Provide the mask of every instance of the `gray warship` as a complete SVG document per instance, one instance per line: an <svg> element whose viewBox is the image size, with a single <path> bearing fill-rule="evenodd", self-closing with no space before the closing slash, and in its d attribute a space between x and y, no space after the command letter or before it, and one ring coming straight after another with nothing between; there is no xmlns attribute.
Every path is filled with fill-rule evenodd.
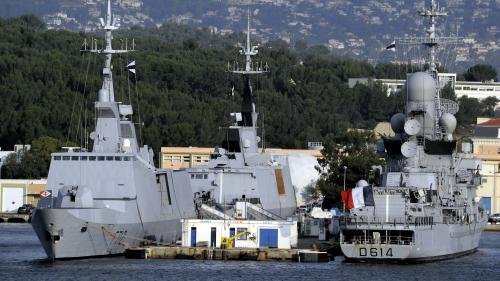
<svg viewBox="0 0 500 281"><path fill-rule="evenodd" d="M234 69L235 73L245 75L247 82L241 113L231 115L235 125L225 129L226 138L221 148L216 149L208 167L175 171L155 168L153 158L153 152L147 145L139 146L134 125L131 120L133 108L114 99L112 58L114 54L126 53L128 50L115 50L112 46L112 31L118 28L113 19L110 0L108 0L106 19L102 21L105 32L105 48L99 49L93 45L89 52L105 55L103 83L95 103L96 121L95 131L89 135L93 142L93 149L89 152L71 148L66 152L52 153L45 196L34 211L31 223L48 257L58 259L113 255L123 253L126 248L138 246L145 243L167 245L175 244L182 236L181 218L197 218L203 209L211 211L224 210L238 200L244 200L285 217L294 213L296 206L295 189L292 185L287 157L258 152L258 140L256 128L257 117L249 76L265 72L262 68L254 68L250 57L257 54L256 48L250 48L250 34L247 35L247 47L242 53L247 57L245 69Z"/></svg>
<svg viewBox="0 0 500 281"><path fill-rule="evenodd" d="M292 171L289 156L259 151L259 144L262 140L257 133L257 126L258 114L256 110L255 98L252 87L251 77L268 72L267 64L253 62L252 57L258 54L258 46L252 46L250 39L250 14L248 10L248 17L246 45L241 47L240 54L245 57L245 68L239 68L236 63L232 68L228 64L228 72L243 76L245 82L245 86L242 97L241 112L230 113L232 126L223 128L223 142L212 154L207 167L197 167L185 170L190 174L191 186L194 192L200 195L200 198L208 199L215 203L220 210L234 211L235 201L245 201L256 204L267 211L281 217L289 217L295 213L297 205L298 186L292 182L291 173L301 171ZM295 155L299 157L308 155Z"/></svg>
<svg viewBox="0 0 500 281"><path fill-rule="evenodd" d="M458 111L458 103L441 98L436 61L436 50L442 43L453 42L452 38L437 37L436 32L436 18L447 15L443 10L439 10L433 0L430 9L418 12L430 20L426 38L406 38L404 43L424 45L429 50L428 70L407 75L406 89L407 95L405 114L397 113L391 119L391 126L396 135L392 138L385 137L377 152L385 156L386 164L382 171L378 186L372 186L373 201L359 208L352 208L345 215L341 224L340 248L348 261L383 262L416 262L440 260L468 254L477 250L481 234L487 222L485 214L480 207L480 198L476 197L476 191L481 182L481 161L470 154L470 145L464 144L462 153L457 151L457 142L452 136L457 124L454 114ZM360 187L367 183L362 181Z"/></svg>

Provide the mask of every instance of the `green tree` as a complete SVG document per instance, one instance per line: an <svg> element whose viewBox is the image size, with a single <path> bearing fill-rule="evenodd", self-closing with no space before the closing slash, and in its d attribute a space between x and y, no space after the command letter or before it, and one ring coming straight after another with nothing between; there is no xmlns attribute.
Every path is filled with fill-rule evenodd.
<svg viewBox="0 0 500 281"><path fill-rule="evenodd" d="M467 96L463 96L458 99L459 106L459 110L456 116L459 125L468 125L475 124L478 116L482 115L482 108L480 102L475 98L470 98Z"/></svg>
<svg viewBox="0 0 500 281"><path fill-rule="evenodd" d="M322 149L323 158L319 160L322 173L320 179L317 184L317 188L320 190L324 197L324 208L342 207L340 193L343 189L344 179L344 170L346 173L345 181L346 183L346 189L355 187L356 182L362 179L369 180L372 166L382 164L382 162L376 155L374 150L367 145L375 142L375 138L373 134L364 132L354 131L348 131L332 137L327 141L323 150Z"/></svg>
<svg viewBox="0 0 500 281"><path fill-rule="evenodd" d="M495 68L493 66L489 65L481 64L480 64L470 67L463 75L466 81L474 81L479 82L498 79L497 78L497 72Z"/></svg>
<svg viewBox="0 0 500 281"><path fill-rule="evenodd" d="M494 117L495 115L495 108L499 101L495 96L490 96L480 101L481 102L482 112L482 116L489 117Z"/></svg>

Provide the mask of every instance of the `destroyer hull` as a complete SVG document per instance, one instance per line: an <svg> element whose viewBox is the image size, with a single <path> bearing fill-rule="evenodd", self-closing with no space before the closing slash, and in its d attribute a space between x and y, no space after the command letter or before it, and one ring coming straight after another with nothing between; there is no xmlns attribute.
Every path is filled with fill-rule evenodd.
<svg viewBox="0 0 500 281"><path fill-rule="evenodd" d="M414 229L414 242L407 245L390 244L380 243L351 243L341 242L341 249L347 261L356 262L370 262L377 263L381 262L398 263L427 262L454 258L470 254L475 252L479 245L480 236L487 222L483 221L481 222L466 224L455 224L451 225L443 224L438 224L425 229ZM373 231L377 231L377 229L369 229ZM383 232L385 228L378 231Z"/></svg>
<svg viewBox="0 0 500 281"><path fill-rule="evenodd" d="M127 248L139 246L150 239L151 242L168 244L175 243L181 236L181 226L179 218L161 220L149 222L113 223L98 223L79 218L72 214L72 209L62 209L48 208L46 209L37 209L33 215L32 221L32 225L46 253L49 258L62 259L115 255L122 254ZM90 212L97 213L102 212L102 210L95 209Z"/></svg>

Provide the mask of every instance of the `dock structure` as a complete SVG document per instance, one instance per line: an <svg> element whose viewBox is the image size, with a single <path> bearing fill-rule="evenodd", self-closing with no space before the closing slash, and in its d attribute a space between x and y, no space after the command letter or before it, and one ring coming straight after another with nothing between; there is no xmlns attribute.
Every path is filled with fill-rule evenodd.
<svg viewBox="0 0 500 281"><path fill-rule="evenodd" d="M240 260L263 261L296 262L330 262L330 257L327 252L323 252L306 249L278 249L264 248L248 249L250 248L225 249L205 247L177 247L149 246L147 247L127 249L125 254L127 258L136 259L180 259L203 260Z"/></svg>
<svg viewBox="0 0 500 281"><path fill-rule="evenodd" d="M487 224L485 228L485 231L500 231L500 224Z"/></svg>
<svg viewBox="0 0 500 281"><path fill-rule="evenodd" d="M1 212L0 215L0 222L29 222L30 220L30 215L28 214L21 214L5 212Z"/></svg>

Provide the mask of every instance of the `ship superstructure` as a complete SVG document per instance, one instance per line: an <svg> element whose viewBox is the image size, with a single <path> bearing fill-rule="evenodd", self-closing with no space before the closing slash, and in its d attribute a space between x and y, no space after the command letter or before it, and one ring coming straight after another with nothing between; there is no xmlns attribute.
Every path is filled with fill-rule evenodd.
<svg viewBox="0 0 500 281"><path fill-rule="evenodd" d="M258 115L252 86L251 77L269 72L267 65L255 62L251 59L258 54L258 47L251 44L250 14L248 11L248 17L246 43L239 52L246 59L244 68L228 67L228 71L234 74L243 76L245 83L240 112L230 114L232 125L223 129L224 138L222 143L211 155L208 167L195 167L187 170L190 175L192 189L205 199L210 199L220 209L226 211L234 206L235 201L247 201L258 205L262 208L279 216L286 217L293 215L297 207L296 190L292 182L289 158L284 155L278 155L259 151L259 144L261 140L257 133Z"/></svg>
<svg viewBox="0 0 500 281"><path fill-rule="evenodd" d="M115 50L112 46L112 33L117 27L112 15L111 1L108 1L106 18L101 21L105 32L105 44L103 49L98 49L93 43L91 49L86 51L104 55L103 83L95 103L96 121L95 131L90 134L93 144L92 152L78 151L71 149L62 153L53 153L47 181L47 194L53 195L41 201L32 218L32 225L48 256L54 258L69 258L120 254L128 247L137 246L145 241L168 244L177 242L181 235L180 218L195 217L193 194L189 187L188 174L164 170L159 170L154 167L152 150L146 145L139 147L134 126L131 120L133 112L132 106L123 104L114 98L112 56L129 50Z"/></svg>
<svg viewBox="0 0 500 281"><path fill-rule="evenodd" d="M469 144L463 144L463 152L457 152L457 141L452 137L458 123L454 116L458 109L458 104L452 101L440 98L437 73L436 52L438 46L447 42L453 42L452 38L440 38L436 33L436 18L447 15L443 10L439 10L433 0L430 9L418 13L429 19L429 26L426 37L400 40L404 43L420 43L429 50L428 71L408 74L406 83L407 97L405 112L396 114L391 118L391 126L396 135L392 138L384 138L378 150L379 155L385 156L386 164L378 185L373 187L374 206L366 206L350 210L344 217L341 234L341 249L346 258L353 261L395 261L399 262L436 260L454 257L471 253L477 249L480 237L486 223L486 217L480 206L480 198L476 197L476 191L481 182L480 174L481 160L472 157Z"/></svg>

